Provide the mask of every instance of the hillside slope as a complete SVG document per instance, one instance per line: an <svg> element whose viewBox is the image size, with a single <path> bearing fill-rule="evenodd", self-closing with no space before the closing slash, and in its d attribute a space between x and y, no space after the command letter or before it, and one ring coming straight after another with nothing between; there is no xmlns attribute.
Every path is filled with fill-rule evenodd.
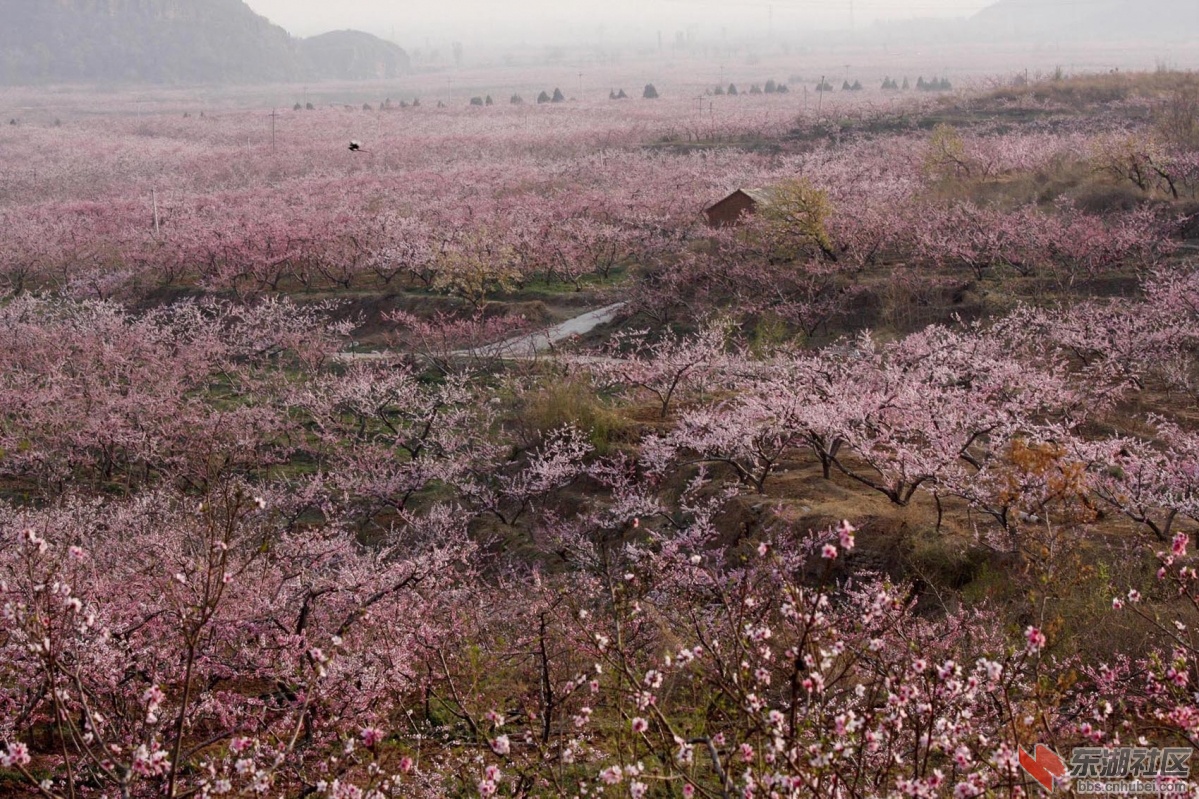
<svg viewBox="0 0 1199 799"><path fill-rule="evenodd" d="M1075 0L1000 0L976 14L971 22L976 31L985 31L991 37L999 38L1128 40L1132 39L1170 41L1192 38L1199 29L1199 4L1192 0L1090 0L1086 3Z"/></svg>
<svg viewBox="0 0 1199 799"><path fill-rule="evenodd" d="M307 74L330 79L353 80L376 78L392 78L407 71L409 67L408 55L398 46L366 33L350 30L340 30L300 40L299 47L303 68Z"/></svg>
<svg viewBox="0 0 1199 799"><path fill-rule="evenodd" d="M353 53L305 43L255 13L242 0L0 0L0 84L64 82L140 82L163 83L284 81L306 79L389 76L407 68L407 58L402 49L366 34L355 33Z"/></svg>

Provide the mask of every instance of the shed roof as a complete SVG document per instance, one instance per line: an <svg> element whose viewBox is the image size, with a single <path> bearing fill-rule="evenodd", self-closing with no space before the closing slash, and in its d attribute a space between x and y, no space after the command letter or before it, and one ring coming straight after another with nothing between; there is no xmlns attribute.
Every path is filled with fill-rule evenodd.
<svg viewBox="0 0 1199 799"><path fill-rule="evenodd" d="M741 189L741 191L754 200L757 204L767 205L772 203L776 196L776 190L772 187L757 187Z"/></svg>
<svg viewBox="0 0 1199 799"><path fill-rule="evenodd" d="M752 200L755 204L762 205L768 205L773 201L775 193L774 189L769 187L753 187L751 188L737 188L724 197L708 206L707 210L713 209L731 199L740 193Z"/></svg>

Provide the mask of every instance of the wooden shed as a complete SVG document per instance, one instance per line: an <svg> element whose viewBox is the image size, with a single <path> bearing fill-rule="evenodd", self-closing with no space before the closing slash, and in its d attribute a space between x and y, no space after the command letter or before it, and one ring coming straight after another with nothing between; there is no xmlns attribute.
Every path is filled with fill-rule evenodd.
<svg viewBox="0 0 1199 799"><path fill-rule="evenodd" d="M771 200L771 195L769 189L757 188L739 188L727 196L706 208L704 212L709 226L715 228L738 224L744 216L752 215L759 207L769 204Z"/></svg>

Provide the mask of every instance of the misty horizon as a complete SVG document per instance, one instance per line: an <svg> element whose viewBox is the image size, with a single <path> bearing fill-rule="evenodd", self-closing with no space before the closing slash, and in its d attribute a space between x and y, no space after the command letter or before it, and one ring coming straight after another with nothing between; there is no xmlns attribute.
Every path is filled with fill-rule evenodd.
<svg viewBox="0 0 1199 799"><path fill-rule="evenodd" d="M616 0L603 4L535 1L504 7L475 0L454 0L405 8L373 0L338 7L306 0L138 0L74 0L51 4L33 0L0 0L0 15L12 24L0 31L0 83L58 82L226 83L385 79L452 69L458 72L503 67L570 68L623 65L632 69L629 79L687 62L691 74L708 82L743 69L769 68L787 76L836 70L850 63L868 81L906 72L967 77L1000 74L1015 64L1021 72L1186 67L1197 63L1194 31L1199 31L1199 5L1192 0L795 0ZM471 87L480 82L463 74Z"/></svg>
<svg viewBox="0 0 1199 799"><path fill-rule="evenodd" d="M408 48L430 47L449 40L504 46L556 46L582 44L656 46L659 34L667 44L680 35L690 40L714 41L765 36L798 38L817 32L865 31L879 24L922 19L967 19L995 0L836 0L827 3L810 0L752 0L724 2L713 0L616 0L600 5L577 1L521 3L516 9L472 0L454 0L414 9L398 9L391 3L367 0L349 8L306 0L250 0L249 7L295 36L305 37L340 29L356 29L369 32Z"/></svg>

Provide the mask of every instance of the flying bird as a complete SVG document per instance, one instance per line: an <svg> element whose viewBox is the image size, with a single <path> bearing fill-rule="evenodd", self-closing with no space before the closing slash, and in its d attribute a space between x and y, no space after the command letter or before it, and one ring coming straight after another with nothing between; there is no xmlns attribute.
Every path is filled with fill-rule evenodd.
<svg viewBox="0 0 1199 799"><path fill-rule="evenodd" d="M361 147L360 143L356 140L352 140L349 144L348 150L355 152L361 151Z"/></svg>

